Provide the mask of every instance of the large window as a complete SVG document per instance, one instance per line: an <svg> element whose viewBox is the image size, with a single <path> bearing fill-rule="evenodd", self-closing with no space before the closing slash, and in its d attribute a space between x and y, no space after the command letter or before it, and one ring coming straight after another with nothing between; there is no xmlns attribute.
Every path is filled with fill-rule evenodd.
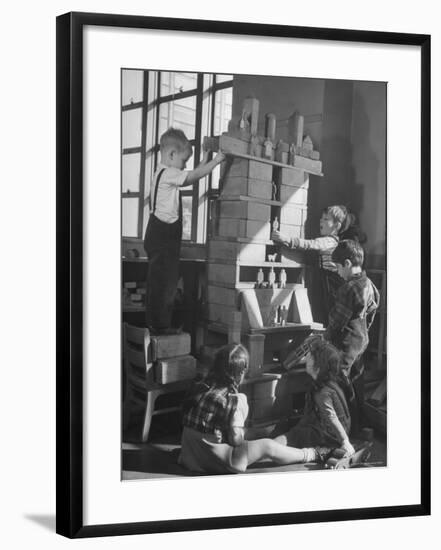
<svg viewBox="0 0 441 550"><path fill-rule="evenodd" d="M187 164L188 170L200 163L203 137L217 135L227 130L232 111L232 75L218 75L202 73L170 72L123 69L122 75L122 232L125 237L143 237L149 216L150 183L159 161L159 140L162 133L172 126L183 130L193 146L193 156ZM206 239L211 200L217 196L219 185L219 168L208 177L191 187L183 188L183 239L194 243L204 243Z"/></svg>

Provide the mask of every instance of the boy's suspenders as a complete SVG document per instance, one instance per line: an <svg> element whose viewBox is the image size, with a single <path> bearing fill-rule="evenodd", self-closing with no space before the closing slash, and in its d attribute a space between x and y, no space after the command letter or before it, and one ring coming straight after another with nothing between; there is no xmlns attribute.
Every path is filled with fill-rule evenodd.
<svg viewBox="0 0 441 550"><path fill-rule="evenodd" d="M154 214L156 207L157 197L160 180L165 170L165 168L163 168L160 173L159 173L156 181L156 185L154 195L153 206L152 208L151 201L151 194L150 197L150 205L151 209L150 214ZM178 212L179 220L182 220L182 195L180 191L179 192L179 210Z"/></svg>
<svg viewBox="0 0 441 550"><path fill-rule="evenodd" d="M150 202L151 214L154 214L156 207L157 197L160 180L165 170L165 168L161 170L161 171L158 175L156 182L155 192L154 195L153 206L152 208L151 199L151 194L150 197Z"/></svg>

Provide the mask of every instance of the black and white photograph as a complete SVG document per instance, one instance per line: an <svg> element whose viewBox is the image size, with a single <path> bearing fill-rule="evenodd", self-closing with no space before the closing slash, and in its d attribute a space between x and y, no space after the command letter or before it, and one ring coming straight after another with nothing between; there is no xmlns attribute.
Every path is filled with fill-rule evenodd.
<svg viewBox="0 0 441 550"><path fill-rule="evenodd" d="M304 472L358 468L387 468L387 246L386 229L387 155L387 82L161 70L121 68L121 173L122 465L121 480L226 474Z"/></svg>
<svg viewBox="0 0 441 550"><path fill-rule="evenodd" d="M65 13L57 23L57 532L71 538L313 523L423 515L430 513L430 358L429 219L426 212L430 202L430 36L423 35L137 16L118 14Z"/></svg>

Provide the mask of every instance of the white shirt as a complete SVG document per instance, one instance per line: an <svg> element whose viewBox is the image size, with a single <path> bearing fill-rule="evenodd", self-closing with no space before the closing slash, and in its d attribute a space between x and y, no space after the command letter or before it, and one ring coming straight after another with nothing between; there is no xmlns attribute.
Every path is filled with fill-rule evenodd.
<svg viewBox="0 0 441 550"><path fill-rule="evenodd" d="M164 170L161 176L158 189L154 214L159 220L169 224L176 222L179 217L179 188L185 183L188 173L188 171L166 166L160 163L154 175L151 190L151 207L153 210L156 187L159 174Z"/></svg>

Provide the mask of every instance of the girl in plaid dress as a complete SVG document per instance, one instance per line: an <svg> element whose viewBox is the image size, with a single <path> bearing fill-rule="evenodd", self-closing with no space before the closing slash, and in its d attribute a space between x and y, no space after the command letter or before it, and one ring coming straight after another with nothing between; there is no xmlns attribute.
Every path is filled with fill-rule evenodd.
<svg viewBox="0 0 441 550"><path fill-rule="evenodd" d="M318 449L312 448L292 448L267 438L249 441L245 439L245 423L248 413L248 406L246 396L238 391L240 385L248 368L249 358L247 350L241 344L228 344L220 349L216 355L212 371L206 379L195 383L193 388L184 401L183 408L183 430L179 463L193 472L219 474L244 472L249 465L262 460L268 460L282 465L317 461L322 457Z"/></svg>

